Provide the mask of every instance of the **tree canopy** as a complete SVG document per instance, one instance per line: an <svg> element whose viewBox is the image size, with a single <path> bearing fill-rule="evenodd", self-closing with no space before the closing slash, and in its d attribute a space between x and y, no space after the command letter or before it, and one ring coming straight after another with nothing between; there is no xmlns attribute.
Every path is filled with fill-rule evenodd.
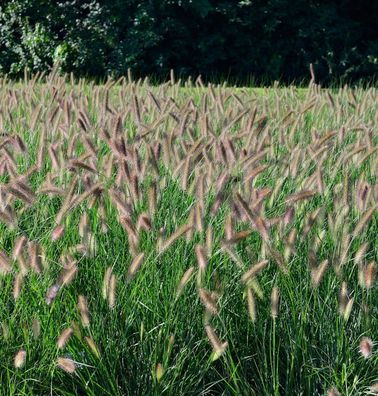
<svg viewBox="0 0 378 396"><path fill-rule="evenodd" d="M317 76L324 83L340 79L350 81L375 77L378 66L378 2L371 0L352 1L348 0L163 0L3 0L0 7L0 74L19 75L26 68L33 72L48 70L54 62L59 61L63 72L73 72L78 76L101 77L108 75L118 76L126 74L128 67L140 75L153 75L164 78L172 68L181 76L201 74L205 77L235 78L244 81L252 76L257 81L270 82L276 80L287 82L309 78L308 63L314 63Z"/></svg>

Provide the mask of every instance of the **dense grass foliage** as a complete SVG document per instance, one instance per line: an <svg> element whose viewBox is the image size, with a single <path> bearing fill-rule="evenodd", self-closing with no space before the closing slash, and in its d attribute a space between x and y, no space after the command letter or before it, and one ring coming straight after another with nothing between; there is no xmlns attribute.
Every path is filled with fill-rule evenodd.
<svg viewBox="0 0 378 396"><path fill-rule="evenodd" d="M378 390L378 359L373 342L378 339L377 290L375 279L378 254L377 124L378 90L346 87L329 92L312 83L306 91L292 87L257 90L203 85L200 79L193 85L179 86L172 74L170 82L154 88L146 81L110 81L100 87L82 80L78 85L54 73L43 80L36 78L17 85L4 79L0 80L0 308L0 379L2 394L13 395L241 395L245 394L266 395L357 395Z"/></svg>
<svg viewBox="0 0 378 396"><path fill-rule="evenodd" d="M362 79L369 82L377 76L378 54L378 2L373 0L325 0L270 0L86 0L1 0L0 5L0 74L21 75L25 67L34 73L48 71L54 62L60 62L63 72L73 72L76 76L102 78L111 73L115 78L126 74L128 68L143 75L156 76L164 81L172 68L184 78L200 74L213 82L215 77L231 79L245 85L252 77L255 83L272 83L276 80L287 83L309 80L307 70L310 63L315 65L318 79L324 84L356 81Z"/></svg>

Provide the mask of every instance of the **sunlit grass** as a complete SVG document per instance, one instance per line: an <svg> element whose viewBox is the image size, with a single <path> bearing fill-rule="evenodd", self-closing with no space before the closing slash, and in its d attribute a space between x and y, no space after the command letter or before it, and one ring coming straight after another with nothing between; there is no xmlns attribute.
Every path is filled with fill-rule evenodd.
<svg viewBox="0 0 378 396"><path fill-rule="evenodd" d="M160 86L126 84L94 86L83 82L73 86L59 77L47 83L1 84L0 162L9 164L0 173L0 210L5 213L9 206L17 219L13 225L0 220L0 248L11 261L11 269L0 276L0 377L2 394L7 395L148 395L238 395L325 394L334 386L342 395L363 395L378 378L378 360L375 348L367 360L358 351L363 336L378 340L377 287L368 288L360 280L368 264L378 260L377 173L377 123L378 97L376 88L334 90L331 97L316 85L303 90L292 87L274 89ZM15 297L15 278L21 271L20 263L11 260L17 238L23 235L38 244L42 267L39 275L32 267L23 278L19 294ZM37 195L30 206L10 193L6 188L37 163L41 150L43 161L25 181ZM98 182L103 190L96 196L92 193L77 206L72 198L61 221L56 220L75 174L79 179L72 196L77 197ZM78 269L74 279L61 286L49 305L46 301L47 294L73 266ZM115 275L114 306L109 307L109 296L103 290L107 268ZM246 217L238 202L238 194L267 228L268 238L264 240L264 227ZM267 258L267 266L246 283L242 277L253 265ZM227 218L232 215L231 236L242 230L250 233L227 246ZM345 281L347 286L350 315L340 308L339 294ZM50 195L40 192L49 174L61 193ZM79 296L86 296L89 313L89 327L78 309ZM315 196L290 204L286 200L295 193L312 190ZM271 316L271 294L275 286L279 292L278 317ZM56 346L60 334L70 326L73 333L61 350ZM69 374L56 362L62 357L73 360L75 372ZM180 226L190 225L190 229L162 250L164 245ZM205 328L208 324L225 347L217 351ZM176 292L183 275L191 267L195 268L176 299ZM26 148L25 152L12 140L2 146L8 136L19 134ZM127 156L117 153L117 138L124 137ZM202 246L206 254L203 271L196 252L196 246ZM58 222L64 229L63 235L54 242L51 235ZM19 350L25 350L25 361L16 369L14 359ZM130 276L130 266L141 252L144 258ZM79 159L94 170L68 164L73 159ZM110 190L115 187L125 207L116 203ZM150 159L160 142L160 155L155 164ZM366 242L367 246L358 264L355 255ZM31 255L27 245L22 250L28 266ZM323 260L329 260L324 273L317 272ZM83 127L77 119L88 116L89 125ZM123 159L135 180L125 176ZM151 198L151 187L157 185L157 199ZM290 205L295 210L291 219L285 220ZM255 176L247 177L261 165L266 166ZM371 215L363 225L360 220L371 209ZM31 129L38 104L42 107ZM113 140L106 141L103 130L107 130ZM51 145L59 166L55 170ZM218 191L222 175L228 178ZM251 292L255 307L247 304ZM201 299L200 288L210 293ZM226 145L227 138L233 142L233 149ZM330 138L321 140L330 132L336 132ZM347 157L358 146L362 150ZM346 247L345 261L338 271ZM290 232L296 233L290 246ZM224 144L223 159L219 143ZM266 193L258 206L259 195ZM203 191L199 186L204 176Z"/></svg>

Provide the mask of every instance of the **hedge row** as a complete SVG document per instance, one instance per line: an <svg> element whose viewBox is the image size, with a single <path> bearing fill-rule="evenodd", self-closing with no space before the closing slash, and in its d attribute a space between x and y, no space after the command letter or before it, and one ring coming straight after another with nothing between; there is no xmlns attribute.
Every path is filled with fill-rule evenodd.
<svg viewBox="0 0 378 396"><path fill-rule="evenodd" d="M48 70L55 61L60 61L62 71L73 72L78 76L102 77L109 74L115 77L126 74L128 67L141 75L153 75L164 78L172 67L181 76L201 74L208 77L234 78L244 82L252 75L255 80L268 82L276 80L287 82L309 78L308 64L313 63L319 80L325 83L339 79L347 80L370 79L375 76L378 66L378 2L374 0L265 0L59 0L1 0L0 7L0 74L20 75L26 67L32 72Z"/></svg>

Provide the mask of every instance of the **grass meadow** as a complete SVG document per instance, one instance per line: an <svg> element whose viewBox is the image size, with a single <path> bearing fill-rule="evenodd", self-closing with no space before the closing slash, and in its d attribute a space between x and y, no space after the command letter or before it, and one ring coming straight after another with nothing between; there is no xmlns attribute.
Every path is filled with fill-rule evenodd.
<svg viewBox="0 0 378 396"><path fill-rule="evenodd" d="M183 82L174 79L155 87L146 80L133 81L131 76L99 85L83 80L77 82L53 72L47 76L36 76L17 82L0 79L0 391L1 395L361 395L378 393L378 316L376 275L378 255L378 92L376 88L341 87L327 90L312 82L307 89L278 86L258 89L208 85L199 80Z"/></svg>

